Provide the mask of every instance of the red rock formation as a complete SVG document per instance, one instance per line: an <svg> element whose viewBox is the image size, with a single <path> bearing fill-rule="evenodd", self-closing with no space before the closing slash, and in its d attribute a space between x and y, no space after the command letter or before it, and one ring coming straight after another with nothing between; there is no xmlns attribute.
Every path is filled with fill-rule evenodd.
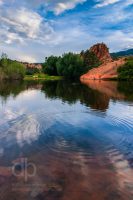
<svg viewBox="0 0 133 200"><path fill-rule="evenodd" d="M95 53L95 54L97 57L102 63L111 62L112 60L111 56L110 56L108 47L103 43L99 43L95 45L90 48L90 51L94 53Z"/></svg>
<svg viewBox="0 0 133 200"><path fill-rule="evenodd" d="M26 68L37 69L41 70L42 69L42 65L41 64L33 63L21 62Z"/></svg>
<svg viewBox="0 0 133 200"><path fill-rule="evenodd" d="M121 59L114 61L106 63L103 64L96 68L91 69L88 73L85 74L80 77L81 81L83 79L98 80L101 79L105 79L116 78L118 76L117 71L117 69L123 65L124 65L125 61L125 58L121 58Z"/></svg>

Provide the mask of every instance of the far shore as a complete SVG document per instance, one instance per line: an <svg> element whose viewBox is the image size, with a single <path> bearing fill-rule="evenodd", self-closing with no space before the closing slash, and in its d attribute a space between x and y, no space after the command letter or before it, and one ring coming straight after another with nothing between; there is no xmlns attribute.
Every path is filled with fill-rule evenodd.
<svg viewBox="0 0 133 200"><path fill-rule="evenodd" d="M24 80L28 81L29 80L61 80L64 78L61 76L50 76L46 74L42 74L41 72L41 74L27 75L24 77Z"/></svg>

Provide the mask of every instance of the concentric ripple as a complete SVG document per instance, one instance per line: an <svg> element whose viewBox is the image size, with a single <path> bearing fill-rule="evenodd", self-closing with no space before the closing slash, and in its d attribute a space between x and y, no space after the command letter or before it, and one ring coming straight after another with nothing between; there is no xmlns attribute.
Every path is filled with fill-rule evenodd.
<svg viewBox="0 0 133 200"><path fill-rule="evenodd" d="M120 200L132 200L133 194L133 117L132 105L127 102L116 101L114 102L106 95L100 94L95 91L89 91L86 89L84 94L79 97L77 93L78 99L75 101L70 99L70 105L65 95L63 99L58 98L60 97L50 99L50 95L45 96L43 92L35 90L30 98L30 90L28 90L28 95L23 95L23 101L21 101L21 96L11 100L1 109L0 118L1 116L0 125L0 174L4 173L8 177L8 167L17 161L19 163L22 158L27 158L31 163L35 164L38 173L28 181L34 185L39 184L45 187L39 191L42 191L41 195L37 193L39 190L33 193L37 194L37 198L47 197L51 199L49 195L53 194L58 187L61 196L71 199L88 199L101 200L105 199ZM19 183L20 179L15 178L9 180L10 184L13 181ZM46 186L49 192L43 191ZM32 195L28 198L32 200Z"/></svg>

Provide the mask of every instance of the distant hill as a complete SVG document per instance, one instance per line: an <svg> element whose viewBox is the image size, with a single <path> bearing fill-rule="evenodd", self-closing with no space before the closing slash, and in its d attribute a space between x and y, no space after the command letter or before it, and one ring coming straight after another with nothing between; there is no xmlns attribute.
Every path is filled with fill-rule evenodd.
<svg viewBox="0 0 133 200"><path fill-rule="evenodd" d="M127 50L114 53L111 53L112 58L120 57L125 56L133 56L133 49L129 49Z"/></svg>

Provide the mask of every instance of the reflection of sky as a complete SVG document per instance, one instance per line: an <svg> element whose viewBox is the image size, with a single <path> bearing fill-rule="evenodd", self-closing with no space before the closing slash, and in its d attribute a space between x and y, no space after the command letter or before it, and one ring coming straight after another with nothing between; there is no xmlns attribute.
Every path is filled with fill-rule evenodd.
<svg viewBox="0 0 133 200"><path fill-rule="evenodd" d="M44 94L38 91L34 90L29 90L31 91L25 91L18 95L15 99L11 98L10 97L6 103L6 104L0 106L0 118L1 118L0 122L1 128L0 132L1 132L0 136L1 138L5 138L9 142L7 143L13 142L14 144L15 140L21 147L25 142L29 144L38 139L40 132L41 127L42 125L44 130L48 129L57 119L61 120L66 112L71 112L71 113L76 111L74 110L79 110L80 106L79 102L75 105L71 106L67 104L62 103L60 100L50 100L47 98L45 98ZM74 124L80 120L80 115L75 115L77 116L72 119ZM66 120L67 122L67 117Z"/></svg>
<svg viewBox="0 0 133 200"><path fill-rule="evenodd" d="M105 140L105 137L108 137L112 143L112 144L116 145L116 143L121 147L121 144L119 145L119 140L125 139L124 132L127 131L128 133L127 138L130 138L130 141L133 141L133 137L131 134L132 130L133 118L130 117L133 116L133 108L126 103L122 102L116 102L110 101L109 109L107 110L106 115L102 115L102 113L94 111L82 105L78 102L74 105L70 105L66 103L62 103L60 99L52 100L45 98L45 94L37 90L29 90L21 93L14 99L10 97L6 103L7 104L0 105L0 146L1 144L0 154L3 154L4 150L1 148L6 148L7 146L11 146L16 143L22 148L24 144L30 145L31 144L38 139L41 134L45 134L45 132L56 124L60 124L59 129L63 127L68 126L72 127L76 130L82 131L83 130L90 131L98 138L99 137ZM124 142L127 144L128 149L128 143Z"/></svg>
<svg viewBox="0 0 133 200"><path fill-rule="evenodd" d="M88 175L95 172L101 174L106 172L106 171L101 172L107 167L107 173L111 168L116 170L112 172L117 180L118 188L123 191L126 189L125 182L128 182L132 187L133 179L132 175L133 173L132 165L133 151L133 107L126 102L114 101L110 100L109 106L105 113L101 111L97 111L80 104L80 102L70 105L67 103L62 103L60 99L52 100L45 97L45 94L38 90L30 90L20 93L14 100L11 96L4 105L0 104L0 166L10 166L12 162L22 156L30 158L36 158L38 163L42 162L43 169L45 172L45 160L40 160L39 154L43 157L47 154L49 163L52 163L51 160L58 160L63 163L67 162L66 166L71 166L72 161L72 167L77 166L80 172L85 178L85 187L91 183ZM111 181L110 177L107 176L107 181ZM43 177L38 176L39 180ZM38 179L34 181L37 183ZM95 166L93 170L93 165Z"/></svg>

